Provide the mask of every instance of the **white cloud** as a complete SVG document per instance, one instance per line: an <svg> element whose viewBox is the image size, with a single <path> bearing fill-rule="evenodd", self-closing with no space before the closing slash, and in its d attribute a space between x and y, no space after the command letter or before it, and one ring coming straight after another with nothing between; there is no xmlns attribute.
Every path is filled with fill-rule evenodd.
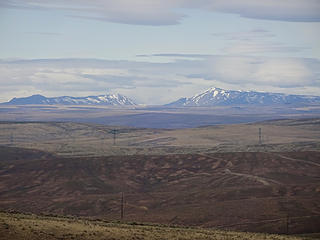
<svg viewBox="0 0 320 240"><path fill-rule="evenodd" d="M217 0L213 1L208 1L208 7L213 10L222 12L238 14L243 17L260 19L275 20L285 21L306 22L316 22L320 21L320 1L316 0L270 0L266 1L248 0Z"/></svg>
<svg viewBox="0 0 320 240"><path fill-rule="evenodd" d="M198 9L236 14L247 18L251 18L286 21L309 22L320 22L320 1L316 0L270 0L266 1L250 0L89 0L71 0L67 1L59 0L54 1L48 0L2 0L0 7L22 7L28 9L60 9L72 11L74 16L98 20L129 24L148 25L165 25L178 24L185 15L181 14L181 9L185 8Z"/></svg>
<svg viewBox="0 0 320 240"><path fill-rule="evenodd" d="M309 49L305 47L287 46L285 44L277 42L273 42L263 41L258 42L258 41L254 42L246 41L240 41L233 44L230 44L226 47L222 49L222 50L224 54L241 55L267 55L278 54L276 55L284 54L302 52Z"/></svg>
<svg viewBox="0 0 320 240"><path fill-rule="evenodd" d="M290 88L296 87L311 86L316 83L319 87L319 78L317 82L316 73L309 69L307 65L302 61L298 59L268 59L258 66L258 68L254 72L252 76L258 82L263 82L264 84L268 84L272 86L276 86Z"/></svg>
<svg viewBox="0 0 320 240"><path fill-rule="evenodd" d="M252 60L251 58L239 57L225 57L221 56L223 57L214 57L211 59L209 59L208 66L209 64L208 69L211 69L208 75L213 79L217 79L221 80L222 79L226 82L233 83L237 83L240 81L247 81L248 77L252 75L255 67L256 66L252 64Z"/></svg>
<svg viewBox="0 0 320 240"><path fill-rule="evenodd" d="M239 41L239 40L244 41L252 41L264 39L267 39L275 37L276 35L264 29L253 29L249 31L235 32L228 32L216 33L212 34L213 36L223 38L224 40L228 40L230 41L234 40Z"/></svg>
<svg viewBox="0 0 320 240"><path fill-rule="evenodd" d="M237 55L255 55L259 56L263 55L272 56L273 53L278 55L284 53L284 54L302 52L310 48L305 47L293 46L289 46L286 44L280 42L274 41L276 35L266 30L262 29L254 29L250 31L238 32L233 32L215 33L211 35L216 38L222 38L228 45L222 49L221 49L224 54Z"/></svg>
<svg viewBox="0 0 320 240"><path fill-rule="evenodd" d="M292 88L308 86L320 87L320 69L319 71L320 64L319 60L298 58L277 58L255 57L227 57L213 57L209 62L211 66L211 71L207 74L213 79L218 79L223 82L238 84L256 84L258 88L261 85L265 86L285 88ZM312 62L313 66L308 63Z"/></svg>
<svg viewBox="0 0 320 240"><path fill-rule="evenodd" d="M4 0L4 6L19 7L27 9L49 9L66 10L71 12L70 16L81 18L105 21L129 24L146 25L167 25L178 24L180 20L185 16L173 9L184 5L185 0L121 0L71 0L67 1L61 0L57 0L53 2L50 0Z"/></svg>

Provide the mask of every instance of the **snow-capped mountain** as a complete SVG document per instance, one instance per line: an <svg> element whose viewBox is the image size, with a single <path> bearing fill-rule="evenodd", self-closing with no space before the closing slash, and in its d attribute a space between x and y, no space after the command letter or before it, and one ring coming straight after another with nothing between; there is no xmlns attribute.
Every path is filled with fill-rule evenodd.
<svg viewBox="0 0 320 240"><path fill-rule="evenodd" d="M316 103L320 104L320 97L315 96L297 95L289 95L278 93L268 93L249 91L241 91L225 90L218 88L210 88L204 92L189 98L182 98L174 102L167 104L166 106L178 107L189 106L210 106L243 105L268 105L291 104L312 104Z"/></svg>
<svg viewBox="0 0 320 240"><path fill-rule="evenodd" d="M63 105L99 105L122 106L128 106L137 105L133 101L125 96L118 94L108 94L104 95L95 96L81 97L74 97L68 96L56 97L52 97L48 98L41 95L33 95L29 97L21 98L14 98L8 102L3 104L16 105L39 104L48 105L52 105L56 104Z"/></svg>

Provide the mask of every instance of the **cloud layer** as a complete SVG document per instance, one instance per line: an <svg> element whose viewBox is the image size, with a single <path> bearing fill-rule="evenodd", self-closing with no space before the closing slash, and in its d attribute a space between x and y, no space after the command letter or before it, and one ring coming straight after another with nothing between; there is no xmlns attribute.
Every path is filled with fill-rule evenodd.
<svg viewBox="0 0 320 240"><path fill-rule="evenodd" d="M53 9L70 11L72 16L81 18L105 21L129 24L146 25L155 25L153 26L178 24L186 15L182 13L184 9L198 9L215 12L220 12L240 15L241 17L259 19L283 21L304 22L320 22L320 1L316 0L270 0L266 1L248 0L71 0L67 1L59 0L54 1L48 0L2 0L0 7L22 8L29 9Z"/></svg>
<svg viewBox="0 0 320 240"><path fill-rule="evenodd" d="M37 93L49 96L59 96L64 95L81 96L102 94L109 90L127 95L140 103L151 104L163 104L184 96L190 96L213 86L232 89L267 91L301 94L308 94L319 95L320 89L320 61L316 59L290 58L244 57L207 55L175 54L162 54L175 60L167 63L152 63L145 61L115 61L91 59L72 59L4 60L0 61L0 88L2 93L1 101L6 101L13 97L28 96Z"/></svg>

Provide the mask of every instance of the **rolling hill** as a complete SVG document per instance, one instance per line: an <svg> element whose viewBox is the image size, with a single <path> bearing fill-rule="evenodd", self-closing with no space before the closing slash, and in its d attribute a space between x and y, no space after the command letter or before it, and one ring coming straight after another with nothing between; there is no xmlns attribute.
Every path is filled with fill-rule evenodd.
<svg viewBox="0 0 320 240"><path fill-rule="evenodd" d="M277 233L310 233L319 232L320 198L319 178L320 174L319 119L288 119L246 124L208 126L199 128L170 130L122 127L75 123L55 122L1 122L0 130L0 210L8 210L12 209L24 212L58 214L100 218L106 220L120 220L121 196L124 192L124 221L130 221L208 227L246 231ZM111 132L115 128L118 132L115 144ZM262 129L262 143L258 142L258 129Z"/></svg>
<svg viewBox="0 0 320 240"><path fill-rule="evenodd" d="M213 227L245 231L280 233L320 232L320 191L319 186L320 152L228 153L156 155L139 155L123 156L66 158L48 155L44 152L2 147L0 153L0 209L5 210L13 209L25 212L97 217L109 220L116 220L120 219L121 193L124 192L124 219L128 221L149 222L192 226ZM23 158L32 151L33 157L29 159Z"/></svg>

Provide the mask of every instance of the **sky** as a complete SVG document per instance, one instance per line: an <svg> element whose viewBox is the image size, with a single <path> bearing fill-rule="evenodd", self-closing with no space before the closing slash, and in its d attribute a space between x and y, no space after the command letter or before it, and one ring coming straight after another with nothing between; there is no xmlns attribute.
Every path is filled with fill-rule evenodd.
<svg viewBox="0 0 320 240"><path fill-rule="evenodd" d="M234 90L279 92L289 94L320 95L320 0L270 0L266 1L250 0L64 0L0 0L0 102L5 102L14 97L24 97L36 94L41 94L48 97L63 96L79 96L99 95L107 93L119 93L127 96L141 104L164 104L176 100L181 97L190 97L211 87Z"/></svg>

